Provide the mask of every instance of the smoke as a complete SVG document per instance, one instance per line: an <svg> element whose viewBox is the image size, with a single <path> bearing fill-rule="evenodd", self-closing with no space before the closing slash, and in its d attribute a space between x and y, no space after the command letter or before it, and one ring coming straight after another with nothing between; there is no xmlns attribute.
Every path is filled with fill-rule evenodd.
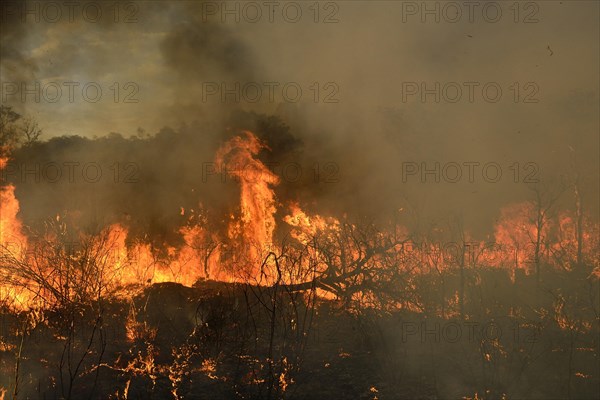
<svg viewBox="0 0 600 400"><path fill-rule="evenodd" d="M268 204L261 218L270 221L271 205L277 208L275 239L289 233L283 218L292 204L298 203L307 214L317 213L344 221L394 222L405 226L407 234L418 238L460 241L465 238L491 241L503 208L535 198L535 188L559 198L555 208L575 209L574 182L578 182L586 218L598 222L599 183L599 2L481 2L470 22L464 8L461 21L448 23L446 15L422 14L423 8L447 10L446 5L475 2L215 2L211 1L77 2L72 18L65 7L55 22L49 4L64 6L67 2L6 1L0 4L0 100L25 116L33 116L44 130L44 141L14 149L8 164L0 173L0 184L13 184L25 235L33 239L52 220L66 221L85 233L96 234L116 222L128 230L127 239L150 245L153 255L184 247L183 226L199 226L213 236L225 238L233 216L239 216L242 185L234 176L251 172L230 173L214 160L223 144L248 129L262 142L260 152L254 156L279 178L269 177L275 196L250 198L251 210L260 216L251 200ZM452 363L438 363L471 348L474 359L464 364L483 363L479 343L424 344L419 333L406 342L396 320L373 326L374 347L368 358L380 357L391 376L405 371L418 377L435 378L437 393L447 397L464 396L473 374ZM555 298L541 303L532 279L523 279L516 288L503 270L467 275L467 303L478 304L486 315L513 305L537 305L551 311ZM391 283L392 291L415 293L443 310L465 286L453 269L445 273L424 274L414 283ZM161 314L176 322L175 306L164 289L151 296L167 306ZM334 244L328 257L338 258L343 275L345 251ZM483 7L501 5L499 21L491 22ZM417 328L435 321L428 314L426 319L402 320ZM361 319L361 348L367 344L368 319ZM548 383L526 380L519 387L534 390ZM324 312L318 314L338 331L340 322ZM523 315L539 321L535 308L524 307ZM250 232L264 240L272 233L268 229ZM385 271L368 279L372 283L387 279ZM548 279L562 279L557 288L569 280L548 272ZM342 350L336 341L333 355L338 359ZM393 381L412 386L403 375ZM503 325L506 339L512 334L511 326ZM351 359L365 367L358 352ZM228 265L225 251L216 258ZM49 375L29 368L32 376ZM343 341L354 337L341 330ZM324 353L318 352L318 364L322 366ZM407 5L419 9L406 15ZM55 88L63 90L54 102ZM108 325L122 326L123 318ZM546 326L552 313L541 320ZM229 331L239 332L238 322Z"/></svg>
<svg viewBox="0 0 600 400"><path fill-rule="evenodd" d="M104 195L95 197L99 208L119 216L149 211L142 219L149 232L166 231L181 206L190 207L201 199L204 205L221 206L236 198L235 182L202 182L203 163L212 162L218 146L243 129L254 130L270 148L258 156L289 176L277 188L278 199L299 201L316 211L339 215L350 214L385 220L398 217L416 230L447 223L449 218L463 219L466 228L482 236L490 232L502 206L531 198L534 180L570 184L580 174L588 213L598 201L598 93L597 4L586 2L574 4L543 3L535 15L536 23L522 23L532 10L522 10L518 18L505 6L499 23L489 23L478 10L472 23L464 16L457 24L403 13L403 4L343 2L316 9L300 4L302 16L295 21L282 2L274 11L261 6L260 15L240 2L143 2L130 9L122 8L116 21L113 10L105 8L99 23L89 23L80 11L71 22L65 17L55 24L9 17L2 26L2 80L99 82L105 94L100 102L21 102L13 95L8 102L38 118L48 136L79 135L87 139L58 139L26 152L30 162L40 150L49 162L64 153L64 159L81 157L81 163L103 158L105 164L139 162L139 183L122 188L90 186ZM136 136L138 126L155 138L91 140L115 131L126 137ZM482 89L487 83L502 88L502 99L496 103L485 98ZM123 103L123 96L130 93L129 82L136 83L135 103ZM23 199L23 209L45 210L36 200ZM560 199L566 207L572 207L573 199L569 188ZM463 91L460 102L448 101L458 86ZM475 82L474 100L470 102L466 82ZM113 101L115 81L121 91L119 101ZM421 94L422 89L432 90L439 83L438 94ZM290 163L301 165L301 176L293 180L297 168ZM302 91L299 101L294 97L297 87ZM469 165L476 165L471 182ZM407 96L408 87L419 91ZM254 102L258 88L262 95Z"/></svg>
<svg viewBox="0 0 600 400"><path fill-rule="evenodd" d="M250 127L262 143L269 143L269 147L262 150L260 156L271 171L281 173L287 164L286 158L302 163L302 158L292 156L301 148L301 143L289 133L289 128L278 119L251 113L238 113L230 117L231 130L211 131L196 123L176 130L166 128L151 136L126 138L116 133L95 140L78 136L60 137L20 148L14 151L8 164L2 171L2 182L14 182L22 210L21 215L26 225L41 230L47 220L59 215L86 232L97 233L107 225L119 222L130 227L131 239L151 240L159 244L179 245L182 239L177 230L185 225L192 214L206 213L216 231L228 228L222 219L239 208L239 181L231 177L230 171L240 170L242 174L252 177L251 165L233 165L225 168L214 159L218 149L228 138L235 137L242 127ZM293 174L292 179L283 180L278 188L278 198L290 200L296 184L301 184ZM309 169L309 165L303 165L299 168Z"/></svg>
<svg viewBox="0 0 600 400"><path fill-rule="evenodd" d="M194 4L189 11L191 17L177 25L167 35L160 45L167 66L173 70L182 81L229 77L244 81L248 81L254 78L256 68L249 48L229 31L221 25L203 23L193 16L199 11L198 6Z"/></svg>
<svg viewBox="0 0 600 400"><path fill-rule="evenodd" d="M19 15L17 11L22 3L17 0L10 0L3 3L2 8L0 35L0 53L2 62L0 64L0 79L3 83L7 81L20 82L34 80L39 69L36 60L25 53L23 49L28 45L28 29L26 25L21 22Z"/></svg>

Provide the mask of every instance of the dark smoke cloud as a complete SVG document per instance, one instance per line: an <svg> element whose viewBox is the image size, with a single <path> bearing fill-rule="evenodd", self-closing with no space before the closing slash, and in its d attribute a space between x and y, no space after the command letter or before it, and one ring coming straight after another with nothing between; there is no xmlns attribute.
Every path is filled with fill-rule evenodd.
<svg viewBox="0 0 600 400"><path fill-rule="evenodd" d="M39 69L36 60L26 55L23 50L27 44L29 31L27 25L22 23L18 10L25 3L17 0L9 0L2 3L2 7L0 34L0 76L2 81L13 81L18 82L34 80Z"/></svg>
<svg viewBox="0 0 600 400"><path fill-rule="evenodd" d="M259 156L267 163L299 162L304 168L299 182L283 182L277 190L281 200L297 199L316 211L341 215L347 213L387 219L403 207L407 223L418 218L420 225L444 224L450 215L462 215L468 228L483 235L489 232L503 205L532 198L529 185L513 183L510 167L515 163L535 162L541 179L551 181L570 180L578 170L583 176L588 213L598 201L598 18L598 3L589 2L542 2L539 24L515 24L509 14L498 23L420 23L419 17L401 24L401 2L339 2L338 24L315 24L310 13L298 23L287 23L278 16L275 23L222 22L219 15L203 20L201 2L139 2L138 23L124 24L103 20L99 23L21 24L11 20L2 26L2 79L76 79L106 83L135 81L139 86L139 103L26 104L46 129L47 136L77 134L87 138L73 154L91 160L106 155L121 154L120 145L150 164L159 162L162 169L149 168L137 190L106 203L120 205L131 201L137 209L150 211L145 221L160 221L197 195L215 207L221 199L235 200L235 185L204 186L191 196L191 187L202 178L201 161L211 161L218 146L241 129L253 129L272 148ZM454 104L402 100L402 83L407 82L495 81L503 86L505 98L511 98L510 83L535 81L540 88L538 104L466 102ZM301 102L202 102L203 82L297 82L305 91ZM421 182L418 177L402 182L403 163L468 162L499 163L503 170L503 181L491 184L479 178L475 183ZM339 89L339 103L312 102L310 85L335 82ZM171 126L149 141L112 138L101 146L88 138L118 131L125 137L135 134L138 126L153 134ZM566 191L561 201L572 208L572 192ZM11 65L24 76L16 78L9 75ZM51 155L61 147L55 142ZM327 173L335 179L324 183ZM27 209L37 204L31 199Z"/></svg>
<svg viewBox="0 0 600 400"><path fill-rule="evenodd" d="M210 23L205 23L193 18L175 26L168 34L161 44L161 48L166 64L175 74L179 74L179 78L188 82L221 79L227 78L245 82L255 79L256 66L250 49L229 30L221 25Z"/></svg>

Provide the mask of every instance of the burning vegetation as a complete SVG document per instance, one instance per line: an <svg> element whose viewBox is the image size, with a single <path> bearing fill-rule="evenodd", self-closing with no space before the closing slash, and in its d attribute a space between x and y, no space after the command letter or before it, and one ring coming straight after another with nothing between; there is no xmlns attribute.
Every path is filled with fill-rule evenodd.
<svg viewBox="0 0 600 400"><path fill-rule="evenodd" d="M478 240L457 219L423 232L395 219L377 220L311 211L311 203L280 188L287 183L267 163L274 154L265 118L257 115L257 132L235 130L214 145L211 163L201 165L225 190L216 198L204 197L194 188L188 196L197 202L181 204L170 209L169 231L155 223L156 213L146 221L138 214L108 215L105 221L89 220L89 208L63 209L39 222L35 211L28 215L19 198L19 162L34 154L44 154L44 147L73 145L79 138L65 138L3 148L0 165L2 169L0 235L0 297L2 314L0 336L0 384L4 398L226 398L487 398L491 399L559 396L573 398L594 398L599 382L598 356L599 308L598 225L581 205L577 182L559 189L537 186L531 200L502 207L491 237ZM157 136L127 141L127 145L147 149L177 135L165 131ZM574 207L560 208L558 198L572 193ZM81 149L107 139L78 143ZM23 197L32 195L23 181ZM125 138L110 138L124 146Z"/></svg>
<svg viewBox="0 0 600 400"><path fill-rule="evenodd" d="M600 219L598 29L600 2L265 1L63 1L3 0L0 11L0 400L15 399L472 399L600 399Z"/></svg>

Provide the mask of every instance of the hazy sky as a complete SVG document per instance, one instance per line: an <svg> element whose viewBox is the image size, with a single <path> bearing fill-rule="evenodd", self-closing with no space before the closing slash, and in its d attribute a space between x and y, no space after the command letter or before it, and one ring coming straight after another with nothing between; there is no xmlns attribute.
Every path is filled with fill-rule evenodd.
<svg viewBox="0 0 600 400"><path fill-rule="evenodd" d="M342 162L340 172L363 184L367 199L373 189L378 197L396 191L406 163L463 162L496 163L502 167L504 185L465 186L447 191L452 182L426 186L408 177L404 187L419 186L413 201L434 207L441 195L468 208L483 202L503 202L505 193L528 193L523 184L512 184L514 163L519 163L519 182L529 173L551 176L568 170L574 158L587 174L590 192L597 200L599 109L599 2L593 1L485 2L404 2L382 1L290 2L146 2L77 2L72 10L61 4L28 3L25 15L14 3L2 5L2 102L38 119L47 137L62 135L101 136L113 131L132 136L139 126L152 133L164 126L205 119L236 107L281 115L295 134L308 142L318 142L321 156ZM31 92L21 99L22 83L36 92L35 82L40 82L39 102ZM97 102L85 101L84 95L94 98L99 87L103 94ZM353 185L339 187L342 194L353 195ZM522 169L527 162L535 163L534 169ZM73 88L73 102L69 98L69 87ZM446 177L454 176L449 165Z"/></svg>

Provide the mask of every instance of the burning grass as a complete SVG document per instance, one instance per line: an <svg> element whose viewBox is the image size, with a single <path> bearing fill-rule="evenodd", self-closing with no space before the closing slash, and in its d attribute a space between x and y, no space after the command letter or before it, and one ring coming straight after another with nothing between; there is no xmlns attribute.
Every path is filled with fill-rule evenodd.
<svg viewBox="0 0 600 400"><path fill-rule="evenodd" d="M217 152L216 161L239 187L239 206L220 219L223 225L219 230L200 204L196 210L180 210L188 220L178 231L183 244L161 246L131 236L125 221L90 232L77 228L76 217L67 214L46 220L43 230L34 231L21 223L14 185L1 186L2 213L0 221L0 294L1 298L0 363L2 393L15 397L94 398L187 398L209 393L211 398L399 398L434 397L520 398L525 395L594 398L600 377L598 366L599 297L598 292L598 225L565 210L551 216L540 200L510 206L500 212L493 245L472 239L465 230L417 235L397 224L384 226L348 218L311 214L295 201L283 205L274 194L280 179L257 158L260 151L268 147L248 131L227 141ZM496 331L468 331L475 325L493 324ZM453 238L451 250L435 243L448 242Z"/></svg>

